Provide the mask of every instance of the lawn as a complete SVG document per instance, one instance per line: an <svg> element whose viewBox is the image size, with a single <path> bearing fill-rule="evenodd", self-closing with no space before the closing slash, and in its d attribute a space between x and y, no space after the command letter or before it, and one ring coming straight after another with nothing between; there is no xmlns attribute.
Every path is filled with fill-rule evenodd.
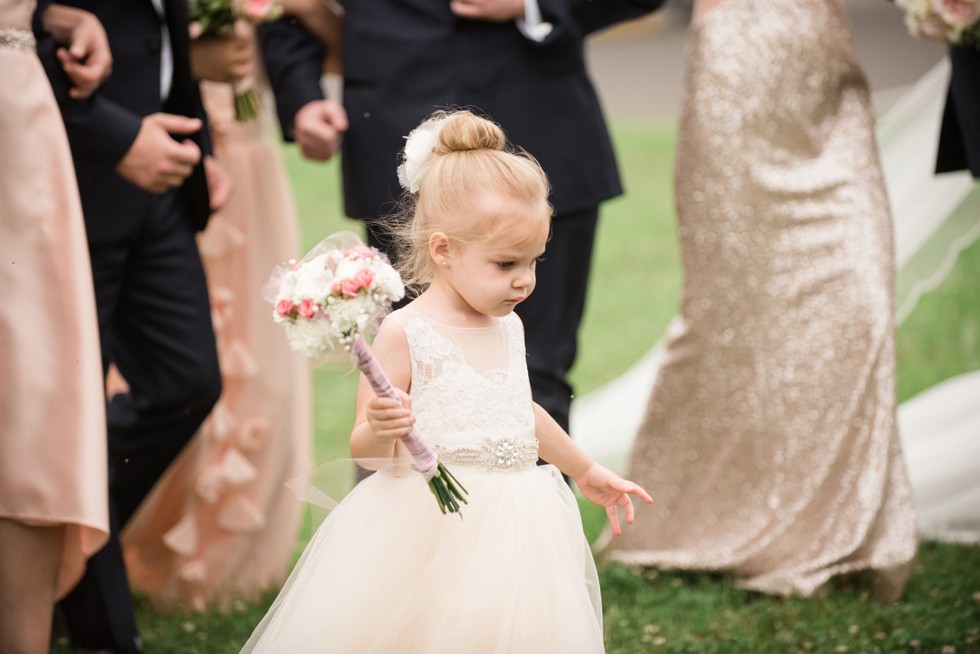
<svg viewBox="0 0 980 654"><path fill-rule="evenodd" d="M980 652L980 548L924 543L905 597L896 606L878 607L861 587L834 582L812 599L779 599L738 590L725 577L672 572L633 572L617 565L601 572L608 653L665 652ZM671 123L621 123L613 129L628 194L604 206L581 340L581 354L572 375L578 393L585 393L620 374L662 334L679 301L680 277L671 184L674 127ZM899 331L899 393L901 401L947 377L980 367L980 243L966 251L943 286L923 299ZM271 593L262 604L237 603L230 612L154 614L145 600L139 600L138 618L149 653L237 652L275 595ZM301 218L304 250L332 231L360 228L341 216L338 164L314 165L301 161L293 148L284 150ZM320 462L347 455L346 440L352 421L355 378L340 367L315 371L315 457ZM582 507L587 536L597 537L603 516L592 507ZM308 526L297 543L297 554L310 536Z"/></svg>

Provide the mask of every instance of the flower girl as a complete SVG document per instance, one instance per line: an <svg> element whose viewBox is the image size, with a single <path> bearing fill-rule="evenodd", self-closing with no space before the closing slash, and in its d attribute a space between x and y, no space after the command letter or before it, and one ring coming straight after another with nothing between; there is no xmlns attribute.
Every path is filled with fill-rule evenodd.
<svg viewBox="0 0 980 654"><path fill-rule="evenodd" d="M501 128L466 111L436 113L410 135L400 173L410 217L402 230L402 272L408 282L424 290L407 306L390 314L381 325L372 348L393 385L404 391L403 401L377 398L362 375L350 443L353 456L379 471L358 485L333 511L316 532L280 594L244 648L243 652L422 654L456 653L539 654L551 652L591 654L604 651L598 579L574 497L558 470L570 476L588 499L605 508L614 534L620 534L618 507L633 522L632 494L651 502L646 491L592 461L531 398L521 324L513 309L534 290L536 261L544 254L550 223L547 179L536 161L524 153L509 151ZM422 475L413 469L403 441L414 424L468 492L461 516L441 513ZM539 456L554 465L536 466Z"/></svg>

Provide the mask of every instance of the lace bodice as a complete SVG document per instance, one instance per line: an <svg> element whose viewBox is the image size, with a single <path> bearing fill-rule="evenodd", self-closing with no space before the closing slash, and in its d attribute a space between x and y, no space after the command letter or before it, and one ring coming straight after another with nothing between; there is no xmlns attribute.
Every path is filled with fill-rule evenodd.
<svg viewBox="0 0 980 654"><path fill-rule="evenodd" d="M412 373L411 394L413 412L424 438L438 450L483 446L489 441L498 442L508 438L523 442L534 441L534 419L521 322L515 313L504 317L496 325L484 328L462 328L435 322L408 307L389 315L404 328L410 352Z"/></svg>

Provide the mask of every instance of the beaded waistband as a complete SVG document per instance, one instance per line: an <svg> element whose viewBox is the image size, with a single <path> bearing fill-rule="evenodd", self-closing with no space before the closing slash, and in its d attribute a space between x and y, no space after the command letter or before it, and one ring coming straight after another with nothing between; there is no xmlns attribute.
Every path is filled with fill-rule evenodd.
<svg viewBox="0 0 980 654"><path fill-rule="evenodd" d="M0 28L0 48L8 48L28 51L33 52L36 50L36 42L34 36L31 31L17 28Z"/></svg>
<svg viewBox="0 0 980 654"><path fill-rule="evenodd" d="M436 444L435 449L440 459L448 463L467 465L481 466L489 470L498 470L519 469L536 464L538 457L538 441L512 437L506 437L497 439L488 439L479 445L472 447L446 448Z"/></svg>

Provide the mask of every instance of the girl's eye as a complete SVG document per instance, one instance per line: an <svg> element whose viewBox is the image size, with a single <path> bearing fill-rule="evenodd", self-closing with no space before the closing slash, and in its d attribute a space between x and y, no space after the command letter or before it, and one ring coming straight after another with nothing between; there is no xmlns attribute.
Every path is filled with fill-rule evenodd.
<svg viewBox="0 0 980 654"><path fill-rule="evenodd" d="M514 263L515 262L509 261L505 261L507 262L498 262L497 265L502 269L508 269L513 267Z"/></svg>

